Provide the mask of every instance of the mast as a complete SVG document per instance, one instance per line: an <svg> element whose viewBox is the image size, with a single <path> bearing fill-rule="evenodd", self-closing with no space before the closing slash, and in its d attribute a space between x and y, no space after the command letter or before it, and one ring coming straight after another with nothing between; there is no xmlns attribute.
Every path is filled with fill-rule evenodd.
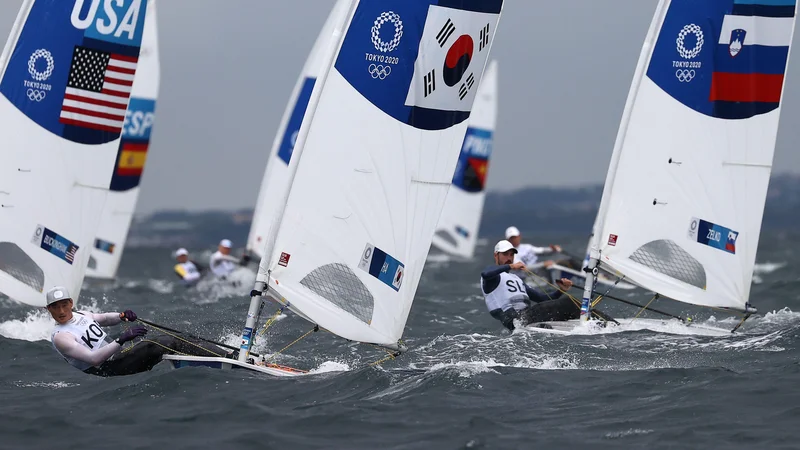
<svg viewBox="0 0 800 450"><path fill-rule="evenodd" d="M633 105L650 59L655 44L655 40L670 4L672 0L659 0L658 6L642 48L627 99L614 147L596 220L597 227L594 227L590 242L589 260L587 267L583 269L587 273L581 307L580 320L585 323L591 316L591 300L597 275L600 255L600 240L605 219L605 213L613 186L621 152L627 132Z"/></svg>
<svg viewBox="0 0 800 450"><path fill-rule="evenodd" d="M291 190L291 185L296 174L307 136L326 80L332 68L335 55L343 37L343 24L349 22L354 10L354 5L351 1L350 10L344 20L335 27L322 65L325 69L320 73L312 93L297 139L289 165L289 171L288 188L284 190L283 197L273 216L272 225L266 238L265 246L254 288L251 292L251 300L245 324L241 338L241 349L238 356L239 361L246 362L252 345L252 337L262 303L263 294L268 287L269 266L279 227Z"/></svg>

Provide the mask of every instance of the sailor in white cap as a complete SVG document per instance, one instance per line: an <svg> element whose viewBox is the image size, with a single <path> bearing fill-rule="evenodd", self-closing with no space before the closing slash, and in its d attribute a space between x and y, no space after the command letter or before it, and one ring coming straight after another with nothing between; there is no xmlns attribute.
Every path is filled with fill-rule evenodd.
<svg viewBox="0 0 800 450"><path fill-rule="evenodd" d="M133 322L137 320L136 314L132 310L127 310L121 313L109 313L97 314L89 312L72 312L74 303L66 287L55 286L46 293L46 307L57 324L52 332L51 341L54 348L67 362L82 371L87 371L101 365L118 352L123 344L137 337L146 335L147 331L143 326L137 325L126 330L116 339L111 341L101 326L111 326L119 324L123 321Z"/></svg>
<svg viewBox="0 0 800 450"><path fill-rule="evenodd" d="M184 248L179 248L175 253L175 257L177 262L174 268L175 273L181 280L184 285L188 287L193 285L199 281L202 276L203 267L199 265L195 262L190 260L188 251Z"/></svg>
<svg viewBox="0 0 800 450"><path fill-rule="evenodd" d="M139 318L132 310L109 313L73 312L74 303L66 287L56 285L46 293L46 308L57 323L51 335L51 341L54 348L69 364L88 374L103 376L114 376L134 374L152 369L165 353L177 353L201 356L210 356L233 357L219 347L200 341L166 335L142 340L123 352L119 352L123 344L136 338L144 336L149 332L144 326L137 324L125 330L116 339L111 340L102 327L117 325L124 321L133 322Z"/></svg>
<svg viewBox="0 0 800 450"><path fill-rule="evenodd" d="M538 255L549 254L556 252L561 252L561 247L557 245L551 245L548 247L538 247L525 243L521 243L521 234L518 228L514 226L511 226L506 229L505 234L506 239L512 244L517 251L515 261L520 261L524 263L529 270L533 270L543 267L548 267L556 262L549 260L538 263ZM524 279L526 275L519 271L513 272Z"/></svg>
<svg viewBox="0 0 800 450"><path fill-rule="evenodd" d="M494 248L494 255L495 265L487 267L481 274L481 289L484 296L487 308L492 316L501 321L504 326L510 330L514 329L513 319L520 319L523 324L562 320L577 319L580 315L580 308L568 297L562 297L562 291L566 291L573 285L570 280L563 278L556 282L561 291L555 289L548 292L540 292L525 284L523 280L511 271L525 271L526 265L520 261L513 262L518 250L507 240L500 240Z"/></svg>
<svg viewBox="0 0 800 450"><path fill-rule="evenodd" d="M210 269L216 276L224 280L229 275L236 269L237 265L245 265L249 261L249 257L244 256L241 260L231 255L230 256L232 244L231 241L227 239L222 239L219 244L217 251L210 256Z"/></svg>

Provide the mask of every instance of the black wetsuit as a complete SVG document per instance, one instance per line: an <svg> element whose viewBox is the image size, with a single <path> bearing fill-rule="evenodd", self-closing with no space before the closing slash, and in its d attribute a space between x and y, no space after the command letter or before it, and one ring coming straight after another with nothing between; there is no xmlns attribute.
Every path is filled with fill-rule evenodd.
<svg viewBox="0 0 800 450"><path fill-rule="evenodd" d="M562 297L562 292L555 289L551 291L540 292L523 283L527 298L523 300L526 306L522 309L518 310L508 305L490 310L490 314L510 330L514 330L513 319L519 319L525 324L550 321L563 321L580 318L580 308L568 297ZM482 291L485 296L497 289L501 280L501 274L510 270L510 265L488 266L481 274L482 282Z"/></svg>
<svg viewBox="0 0 800 450"><path fill-rule="evenodd" d="M228 353L219 347L205 342L184 337L180 339L166 335L152 337L146 337L128 350L124 350L115 354L98 367L91 367L85 370L85 373L104 377L128 375L148 371L161 361L163 355L176 353L194 356L223 357Z"/></svg>

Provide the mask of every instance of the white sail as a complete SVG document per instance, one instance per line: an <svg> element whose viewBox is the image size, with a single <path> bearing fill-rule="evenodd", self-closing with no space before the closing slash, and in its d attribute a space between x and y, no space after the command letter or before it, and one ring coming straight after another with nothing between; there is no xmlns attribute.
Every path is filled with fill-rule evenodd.
<svg viewBox="0 0 800 450"><path fill-rule="evenodd" d="M291 185L267 241L258 280L269 284L270 294L321 327L347 339L394 346L402 334L466 132L470 110L482 76L503 1L466 2L453 0L397 1L362 0L354 2L330 68L317 82L290 163ZM243 349L249 344L249 326L243 331Z"/></svg>
<svg viewBox="0 0 800 450"><path fill-rule="evenodd" d="M146 9L145 1L133 0L105 3L102 9L99 1L27 0L23 4L0 59L0 135L3 141L0 152L0 291L14 300L41 307L46 302L42 292L54 285L65 285L77 300L107 193L137 62Z"/></svg>
<svg viewBox="0 0 800 450"><path fill-rule="evenodd" d="M593 248L602 264L615 269L637 284L677 300L698 305L745 310L748 299L776 138L784 79L794 27L795 1L731 0L662 0L659 4L641 55L615 146L601 204Z"/></svg>
<svg viewBox="0 0 800 450"><path fill-rule="evenodd" d="M259 258L263 257L264 240L272 221L274 212L279 208L278 202L283 198L289 182L289 162L306 109L316 80L321 71L328 69L323 66L323 53L330 46L335 26L343 22L348 11L350 0L337 0L316 40L299 76L291 95L273 142L255 208L247 242L247 251Z"/></svg>
<svg viewBox="0 0 800 450"><path fill-rule="evenodd" d="M466 258L472 258L475 249L482 214L485 195L484 188L492 150L497 118L497 95L498 85L497 62L492 60L487 67L476 97L454 176L432 244L444 252Z"/></svg>
<svg viewBox="0 0 800 450"><path fill-rule="evenodd" d="M146 16L137 71L132 87L130 101L125 116L116 162L111 179L107 198L87 267L86 276L103 279L113 279L116 275L122 255L138 197L140 180L144 169L155 116L155 107L160 81L155 0L148 0Z"/></svg>

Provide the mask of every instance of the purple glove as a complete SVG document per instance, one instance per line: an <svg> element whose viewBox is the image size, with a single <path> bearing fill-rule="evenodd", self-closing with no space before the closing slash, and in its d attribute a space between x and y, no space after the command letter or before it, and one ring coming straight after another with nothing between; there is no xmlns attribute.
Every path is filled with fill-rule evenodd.
<svg viewBox="0 0 800 450"><path fill-rule="evenodd" d="M125 321L132 322L137 320L137 315L131 310L126 310L122 313L120 313L120 318Z"/></svg>
<svg viewBox="0 0 800 450"><path fill-rule="evenodd" d="M122 333L115 341L121 345L138 337L145 336L148 330L144 326L140 325L136 325L129 328Z"/></svg>

